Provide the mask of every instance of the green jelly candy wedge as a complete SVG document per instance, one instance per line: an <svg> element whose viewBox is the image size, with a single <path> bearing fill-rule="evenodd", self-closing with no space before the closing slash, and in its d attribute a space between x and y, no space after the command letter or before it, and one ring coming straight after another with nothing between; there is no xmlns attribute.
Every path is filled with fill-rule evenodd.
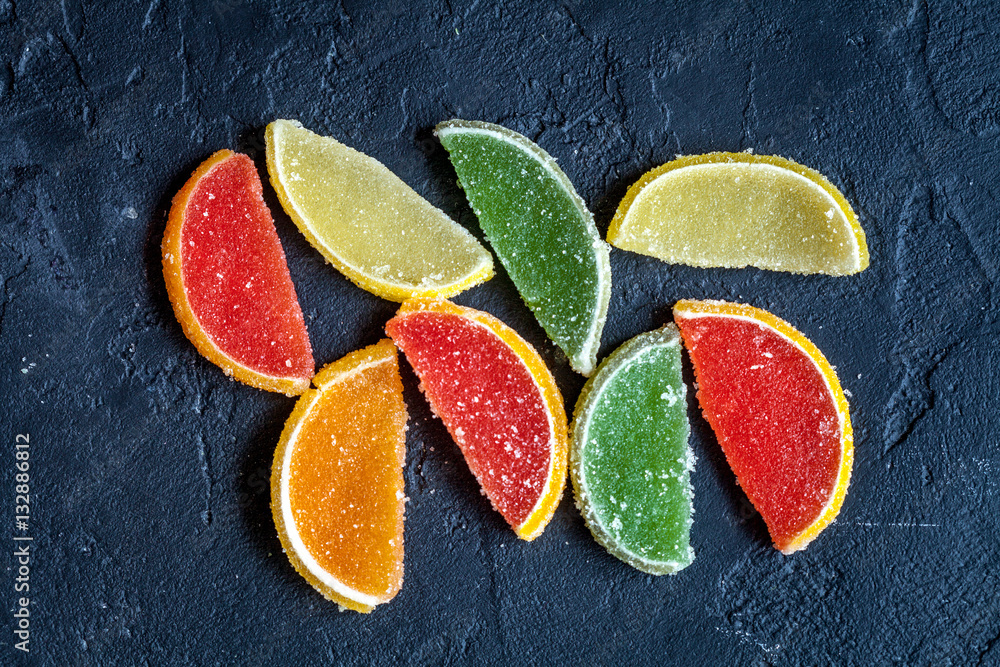
<svg viewBox="0 0 1000 667"><path fill-rule="evenodd" d="M645 573L658 575L675 573L692 563L695 555L689 541L693 510L690 477L695 458L688 444L689 430L686 408L686 391L681 372L680 337L675 325L669 324L660 329L634 337L605 359L585 386L578 401L571 430L570 464L577 505L596 540L615 556Z"/></svg>
<svg viewBox="0 0 1000 667"><path fill-rule="evenodd" d="M588 377L593 372L610 296L609 246L601 239L588 209L554 159L527 138L503 127L483 122L452 120L437 125L436 132L450 156L462 186L485 233L518 290L550 338L566 353L573 369Z"/></svg>

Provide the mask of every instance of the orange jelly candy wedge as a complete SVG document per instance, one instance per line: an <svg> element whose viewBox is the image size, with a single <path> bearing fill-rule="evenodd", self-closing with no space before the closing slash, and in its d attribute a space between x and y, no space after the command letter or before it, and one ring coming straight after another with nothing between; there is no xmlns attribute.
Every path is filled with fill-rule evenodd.
<svg viewBox="0 0 1000 667"><path fill-rule="evenodd" d="M164 274L168 295L186 335L206 358L240 381L262 389L296 395L306 390L315 370L309 338L281 244L270 213L262 197L262 186L254 164L248 156L222 149L203 162L174 198L162 243Z"/></svg>
<svg viewBox="0 0 1000 667"><path fill-rule="evenodd" d="M435 414L440 417L462 452L488 498L521 539L531 540L540 535L552 516L564 489L567 467L567 421L562 399L553 377L536 351L510 328L487 313L440 300L414 299L405 302L395 317L388 322L385 329L406 356L421 381L421 386Z"/></svg>
<svg viewBox="0 0 1000 667"><path fill-rule="evenodd" d="M326 366L313 380L317 388L304 392L287 422L275 452L272 474L272 513L281 542L294 568L322 595L344 607L365 613L393 598L401 588L403 575L403 553L405 426L407 417L395 346L387 339Z"/></svg>
<svg viewBox="0 0 1000 667"><path fill-rule="evenodd" d="M698 384L698 400L742 489L764 519L775 547L787 555L806 547L838 515L849 483L853 458L853 437L847 401L833 369L816 346L786 322L768 312L745 305L714 301L679 301L674 308L674 316L692 361Z"/></svg>

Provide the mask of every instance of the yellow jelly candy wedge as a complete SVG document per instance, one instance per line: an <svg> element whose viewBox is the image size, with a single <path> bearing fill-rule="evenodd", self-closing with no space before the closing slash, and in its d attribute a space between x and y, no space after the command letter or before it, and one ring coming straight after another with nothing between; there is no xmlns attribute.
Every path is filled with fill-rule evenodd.
<svg viewBox="0 0 1000 667"><path fill-rule="evenodd" d="M449 297L493 277L492 257L467 230L426 201L378 161L331 138L312 133L293 120L276 120L266 127L268 173L283 207L312 245L343 274L360 287L388 300L401 301L414 297Z"/></svg>
<svg viewBox="0 0 1000 667"><path fill-rule="evenodd" d="M806 274L850 275L867 268L869 259L865 235L846 197L819 172L781 157L721 152L681 157L649 172L629 189L610 225L606 240L616 247L651 256L670 262L702 267L741 268L747 266Z"/></svg>
<svg viewBox="0 0 1000 667"><path fill-rule="evenodd" d="M271 483L273 516L283 548L295 569L325 597L346 608L365 613L393 598L402 586L403 552L405 425L407 417L395 346L387 339L327 365L313 380L317 388L303 394L287 422L275 452Z"/></svg>

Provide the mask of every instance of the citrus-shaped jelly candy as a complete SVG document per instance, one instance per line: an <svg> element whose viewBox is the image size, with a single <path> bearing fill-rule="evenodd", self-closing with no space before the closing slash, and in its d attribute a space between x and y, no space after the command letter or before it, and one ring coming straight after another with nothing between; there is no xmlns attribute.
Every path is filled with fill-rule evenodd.
<svg viewBox="0 0 1000 667"><path fill-rule="evenodd" d="M395 317L388 322L386 329L413 367L434 413L439 416L459 447L489 500L522 539L532 540L543 531L560 500L565 483L567 459L566 419L562 398L552 376L537 352L511 329L489 314L441 300L413 300L405 302Z"/></svg>
<svg viewBox="0 0 1000 667"><path fill-rule="evenodd" d="M403 554L405 425L407 417L395 346L387 339L325 366L314 378L315 387L300 397L284 428L273 459L271 508L281 543L294 568L322 595L346 608L365 613L393 598L401 588L403 573Z"/></svg>
<svg viewBox="0 0 1000 667"><path fill-rule="evenodd" d="M847 401L834 371L820 351L795 328L772 314L749 306L716 301L679 301L674 308L674 316L693 363L698 385L698 400L742 489L766 522L775 547L787 555L806 547L838 515L849 484L853 458L853 437Z"/></svg>
<svg viewBox="0 0 1000 667"><path fill-rule="evenodd" d="M587 382L578 401L571 430L570 468L578 507L595 538L613 555L642 571L655 575L672 574L691 564L695 555L689 541L693 509L690 476L695 460L688 444L689 428L686 412L686 391L681 372L680 338L673 324L639 335L622 345L599 365L594 376Z"/></svg>
<svg viewBox="0 0 1000 667"><path fill-rule="evenodd" d="M566 353L573 368L586 376L593 372L610 296L611 277L608 246L601 240L589 210L555 160L530 140L501 126L485 123L454 120L437 125L436 133L449 153L463 188L486 235L519 292L551 339Z"/></svg>
<svg viewBox="0 0 1000 667"><path fill-rule="evenodd" d="M492 257L470 233L416 193L380 162L329 137L317 136L294 121L276 120L266 127L267 166L271 181L285 210L312 245L343 274L360 287L388 300L401 301L413 297L451 296L493 277Z"/></svg>
<svg viewBox="0 0 1000 667"><path fill-rule="evenodd" d="M854 274L868 267L869 257L864 233L851 206L840 191L818 172L781 157L722 152L682 157L651 170L629 189L610 225L607 238L611 245L671 262L701 267L753 267L799 273Z"/></svg>
<svg viewBox="0 0 1000 667"><path fill-rule="evenodd" d="M162 242L164 277L169 298L185 333L203 355L236 379L259 388L295 395L305 392L314 373L314 362L305 323L273 220L262 196L262 186L251 158L222 149L202 163L174 198Z"/></svg>

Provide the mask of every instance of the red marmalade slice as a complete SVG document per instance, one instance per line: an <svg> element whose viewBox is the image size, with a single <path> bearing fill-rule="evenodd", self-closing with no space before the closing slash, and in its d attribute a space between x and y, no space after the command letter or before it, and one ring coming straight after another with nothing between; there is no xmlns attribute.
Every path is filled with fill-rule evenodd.
<svg viewBox="0 0 1000 667"><path fill-rule="evenodd" d="M837 516L848 486L853 458L853 438L847 402L835 373L821 352L795 328L772 314L746 305L714 301L679 301L673 313L693 363L698 384L698 400L743 490L765 521L776 548L787 554L803 548Z"/></svg>
<svg viewBox="0 0 1000 667"><path fill-rule="evenodd" d="M397 315L387 324L386 331L410 361L434 412L440 417L461 450L488 498L522 539L532 539L542 532L552 515L564 488L567 456L566 418L562 400L551 374L535 350L506 325L485 313L439 300L415 299L405 302Z"/></svg>
<svg viewBox="0 0 1000 667"><path fill-rule="evenodd" d="M272 217L262 197L262 186L253 162L248 156L222 149L211 156L197 170L174 198L162 244L165 281L169 297L186 335L203 355L238 380L259 388L297 396L307 389L314 372L312 351L301 310Z"/></svg>

